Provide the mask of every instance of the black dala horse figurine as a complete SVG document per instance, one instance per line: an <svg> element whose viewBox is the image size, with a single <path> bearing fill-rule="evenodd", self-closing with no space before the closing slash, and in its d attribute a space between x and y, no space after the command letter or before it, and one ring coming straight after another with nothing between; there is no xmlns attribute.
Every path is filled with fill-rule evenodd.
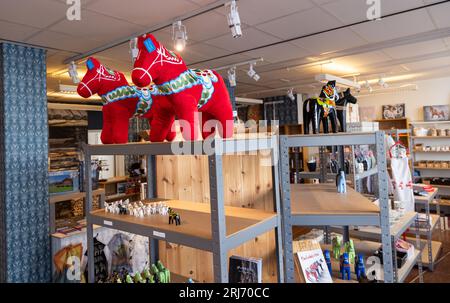
<svg viewBox="0 0 450 303"><path fill-rule="evenodd" d="M356 104L357 102L357 98L352 95L349 87L347 90L342 93L339 94L339 98L336 102L337 119L338 119L340 127L340 132L346 132L347 130L346 119L347 113L347 104L351 103L352 104Z"/></svg>
<svg viewBox="0 0 450 303"><path fill-rule="evenodd" d="M314 135L320 132L320 122L322 122L323 130L324 134L329 132L328 119L330 120L333 133L338 133L337 124L337 118L336 103L339 98L336 87L336 81L329 81L326 85L322 87L322 90L318 98L311 98L304 101L303 108L304 134L309 134L310 130L310 124L312 124L312 130Z"/></svg>

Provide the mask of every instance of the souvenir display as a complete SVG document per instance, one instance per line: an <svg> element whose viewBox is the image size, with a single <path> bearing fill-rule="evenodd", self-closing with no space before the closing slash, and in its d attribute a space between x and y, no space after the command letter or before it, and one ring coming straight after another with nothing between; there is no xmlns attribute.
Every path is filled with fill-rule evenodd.
<svg viewBox="0 0 450 303"><path fill-rule="evenodd" d="M115 214L131 215L137 217L142 217L154 215L160 215L165 216L169 214L169 207L165 203L161 202L145 203L145 205L142 201L134 202L129 203L129 199L124 201L120 200L115 202L105 204L105 212Z"/></svg>

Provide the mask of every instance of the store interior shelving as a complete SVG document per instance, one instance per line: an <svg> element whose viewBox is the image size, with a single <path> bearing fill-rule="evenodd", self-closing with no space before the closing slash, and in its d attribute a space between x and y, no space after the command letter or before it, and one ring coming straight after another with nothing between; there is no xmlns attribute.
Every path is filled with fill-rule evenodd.
<svg viewBox="0 0 450 303"><path fill-rule="evenodd" d="M386 161L384 132L376 132L374 133L332 134L297 136L280 136L280 145L282 190L282 200L285 261L286 281L294 281L292 241L292 226L327 226L326 230L331 226L342 226L345 231L349 225L370 226L378 226L380 231L375 238L382 243L377 243L370 247L365 254L369 256L382 247L384 264L382 280L386 282L402 282L416 263L421 252L417 246L416 254L405 267L397 269L396 258L393 258L395 246L395 240L414 223L417 213L405 216L405 221L400 223L398 227L391 227L389 223L389 212L388 181ZM376 150L375 154L377 161L376 171L371 171L368 175L377 174L379 207L352 188L347 187L347 193L343 194L338 193L334 184L321 184L293 185L289 184L288 172L289 170L287 153L290 147L353 146L358 145L370 145L375 146ZM324 167L321 167L322 183L324 179ZM420 272L422 264L418 261ZM325 161L320 162L325 166Z"/></svg>
<svg viewBox="0 0 450 303"><path fill-rule="evenodd" d="M94 281L93 244L93 229L94 224L145 236L150 239L150 259L153 264L158 258L158 240L166 241L212 252L214 277L214 282L228 282L228 251L264 233L274 230L277 255L278 278L279 282L284 281L281 225L279 192L278 183L278 171L275 166L272 167L273 189L274 204L272 212L255 209L224 206L223 172L227 169L222 166L222 158L223 154L251 152L266 150L271 151L270 160L274 163L278 148L277 137L264 135L245 138L227 139L214 138L207 141L197 141L154 143L138 143L103 145L84 145L83 149L86 162L94 155L128 155L132 154L147 155L147 175L148 183L154 186L147 186L147 197L155 197L154 155L201 155L208 156L209 167L210 199L210 204L156 198L151 201L163 201L181 215L181 225L168 224L168 217L156 215L139 218L132 216L107 213L102 209L95 211L91 210L92 195L90 178L85 178L88 192L87 219L89 283Z"/></svg>

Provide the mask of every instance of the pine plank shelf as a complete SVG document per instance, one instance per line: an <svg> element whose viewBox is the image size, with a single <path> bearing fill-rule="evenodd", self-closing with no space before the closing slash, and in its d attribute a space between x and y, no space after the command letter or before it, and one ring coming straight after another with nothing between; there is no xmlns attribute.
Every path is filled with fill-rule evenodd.
<svg viewBox="0 0 450 303"><path fill-rule="evenodd" d="M414 136L411 138L416 139L450 139L450 136Z"/></svg>
<svg viewBox="0 0 450 303"><path fill-rule="evenodd" d="M295 224L301 226L339 225L357 225L361 224L368 225L380 225L380 213L379 209L375 204L352 188L348 186L346 194L338 194L334 184L293 184L291 187L291 200L292 216Z"/></svg>
<svg viewBox="0 0 450 303"><path fill-rule="evenodd" d="M414 169L419 170L437 170L446 171L450 171L450 168L436 168L422 167L414 166Z"/></svg>
<svg viewBox="0 0 450 303"><path fill-rule="evenodd" d="M432 248L432 263L436 262L440 254L442 247L442 243L438 241L433 241L431 242ZM423 248L422 257L422 261L423 265L428 267L430 265L428 257L428 246L426 242L426 240L421 240L421 245ZM415 243L415 239L413 238L409 238L408 236L407 241L411 243Z"/></svg>
<svg viewBox="0 0 450 303"><path fill-rule="evenodd" d="M450 151L429 151L417 150L413 150L413 152L418 153L424 153L439 154L450 154Z"/></svg>
<svg viewBox="0 0 450 303"><path fill-rule="evenodd" d="M426 196L416 196L415 194L414 198L416 203L420 203L424 204L428 203L432 203L437 194L438 190L437 188L433 188L433 192L428 192L428 195ZM414 185L414 189L421 186Z"/></svg>
<svg viewBox="0 0 450 303"><path fill-rule="evenodd" d="M399 237L406 231L410 228L414 229L415 228L410 226L413 225L417 216L417 212L408 212L396 223L390 227L390 232L392 237L397 238ZM350 229L350 236L353 237L366 240L375 240L379 241L381 238L381 230L379 227L371 226L361 226L357 229ZM332 227L331 231L341 232L344 230L340 227Z"/></svg>
<svg viewBox="0 0 450 303"><path fill-rule="evenodd" d="M431 222L430 227L431 231L435 231L434 230L439 223L440 218L438 215L434 214L430 214ZM419 234L425 236L429 233L428 232L427 228L419 228ZM407 233L411 233L411 234L415 231L415 227L411 227L413 228Z"/></svg>
<svg viewBox="0 0 450 303"><path fill-rule="evenodd" d="M212 251L212 241L210 208L209 204L175 200L164 201L169 207L173 208L175 212L179 213L181 218L181 225L168 224L168 216L155 215L142 218L138 218L133 216L108 213L103 209L90 212L90 219L92 223L103 226L127 231L145 236L204 250ZM236 247L255 237L250 237L256 231L260 234L272 230L277 224L277 218L276 213L253 209L225 206L226 234L229 246Z"/></svg>
<svg viewBox="0 0 450 303"><path fill-rule="evenodd" d="M108 202L116 201L122 199L126 199L131 198L136 196L140 196L140 193L131 193L129 194L118 194L110 195L105 197L105 201Z"/></svg>

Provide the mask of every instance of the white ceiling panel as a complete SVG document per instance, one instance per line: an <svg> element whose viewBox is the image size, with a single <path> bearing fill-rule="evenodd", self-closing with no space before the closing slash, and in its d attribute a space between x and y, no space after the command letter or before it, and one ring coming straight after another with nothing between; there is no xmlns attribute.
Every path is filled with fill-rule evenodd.
<svg viewBox="0 0 450 303"><path fill-rule="evenodd" d="M312 8L314 5L308 0L304 0L300 1L296 0L284 0L280 1L266 0L242 0L237 3L241 19L241 22L251 25L255 25L264 22L275 19L300 11Z"/></svg>
<svg viewBox="0 0 450 303"><path fill-rule="evenodd" d="M427 69L434 68L439 68L445 66L450 65L450 57L445 57L441 58L434 59L413 63L405 64L411 71Z"/></svg>
<svg viewBox="0 0 450 303"><path fill-rule="evenodd" d="M62 3L52 0L39 0L39 2L26 0L1 0L0 19L2 20L27 25L40 28L44 28L66 17L66 13L68 6Z"/></svg>
<svg viewBox="0 0 450 303"><path fill-rule="evenodd" d="M229 29L226 17L213 11L209 12L194 18L192 18L183 22L186 27L188 38L198 41L202 41L220 36L228 33L231 35L230 29ZM245 28L243 25L243 30L245 33Z"/></svg>
<svg viewBox="0 0 450 303"><path fill-rule="evenodd" d="M450 15L449 17L450 9L450 3L446 2L448 3L441 4L430 8L428 8L428 10L433 20L438 28L443 28L450 27Z"/></svg>
<svg viewBox="0 0 450 303"><path fill-rule="evenodd" d="M312 54L306 50L296 46L290 43L279 44L274 46L253 51L248 52L245 54L255 58L259 57L263 57L267 63L275 63L288 60L295 59L302 57L306 57Z"/></svg>
<svg viewBox="0 0 450 303"><path fill-rule="evenodd" d="M354 26L352 29L364 38L370 42L378 42L415 34L436 29L431 19L425 10L420 10L379 20Z"/></svg>
<svg viewBox="0 0 450 303"><path fill-rule="evenodd" d="M28 26L9 22L3 21L0 20L0 39L4 39L11 40L19 42L23 42L25 39L41 30L38 28Z"/></svg>
<svg viewBox="0 0 450 303"><path fill-rule="evenodd" d="M101 42L90 40L86 38L82 39L75 38L66 34L56 32L48 31L43 31L26 40L27 43L39 45L68 51L79 52L84 52L92 49L96 47L100 46Z"/></svg>
<svg viewBox="0 0 450 303"><path fill-rule="evenodd" d="M297 40L292 42L294 44L302 47L308 50L313 54L317 56L324 53L328 53L351 48L363 45L366 43L362 38L349 29L342 29L333 31Z"/></svg>
<svg viewBox="0 0 450 303"><path fill-rule="evenodd" d="M203 43L197 43L189 46L189 49L185 49L187 53L192 53L198 56L203 56L201 57L209 58L221 56L225 55L229 53L230 52L221 48L210 45Z"/></svg>
<svg viewBox="0 0 450 303"><path fill-rule="evenodd" d="M322 7L330 13L337 17L338 19L347 24L363 21L367 20L367 13L370 6L363 0L337 0L331 2L327 4L323 4ZM423 6L424 4L422 0L380 0L381 12L382 16L393 13L402 11L408 9Z"/></svg>
<svg viewBox="0 0 450 303"><path fill-rule="evenodd" d="M398 59L417 56L439 52L447 50L447 48L442 39L437 40L429 41L414 44L406 45L390 48L383 49L385 53L386 53L394 59Z"/></svg>
<svg viewBox="0 0 450 303"><path fill-rule="evenodd" d="M158 0L134 0L130 1L118 0L99 0L87 5L88 9L99 13L115 17L133 23L145 26L151 26L171 19L177 16L182 15L199 7L199 6L191 2L184 0L166 0L162 1Z"/></svg>
<svg viewBox="0 0 450 303"><path fill-rule="evenodd" d="M224 58L220 59L209 62L207 62L205 67L210 68L215 68L219 67L233 64L252 59L251 57L244 55L234 55ZM257 68L258 67L254 68L257 69Z"/></svg>
<svg viewBox="0 0 450 303"><path fill-rule="evenodd" d="M84 39L90 39L105 43L108 43L143 30L143 27L99 14L90 11L82 10L81 21L69 21L65 19L49 28L50 30L78 37L80 42Z"/></svg>
<svg viewBox="0 0 450 303"><path fill-rule="evenodd" d="M261 30L271 34L280 38L286 39L304 35L314 33L320 31L329 29L343 25L343 24L334 17L319 8L316 7L311 9L299 12L291 15L258 25L256 27Z"/></svg>
<svg viewBox="0 0 450 303"><path fill-rule="evenodd" d="M204 42L205 43L225 49L232 52L236 52L275 42L280 41L280 39L267 34L254 28L247 28L244 33L242 37L238 38L233 38L231 34L227 34Z"/></svg>
<svg viewBox="0 0 450 303"><path fill-rule="evenodd" d="M381 62L390 60L390 59L387 55L380 51L374 51L376 52L372 52L356 55L345 57L331 60L335 63L342 65L344 68L345 66L363 68L368 65L379 63Z"/></svg>

